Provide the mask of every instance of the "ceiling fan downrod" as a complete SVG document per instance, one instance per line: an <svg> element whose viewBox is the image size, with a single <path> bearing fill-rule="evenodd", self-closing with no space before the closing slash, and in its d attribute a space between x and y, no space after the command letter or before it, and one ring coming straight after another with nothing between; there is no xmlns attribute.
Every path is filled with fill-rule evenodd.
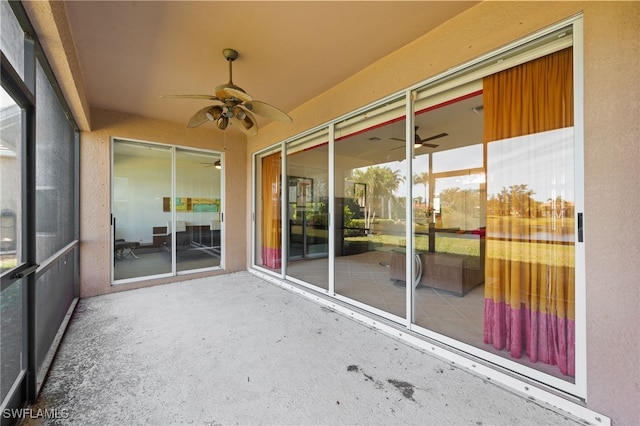
<svg viewBox="0 0 640 426"><path fill-rule="evenodd" d="M236 60L238 56L238 52L235 50L230 48L227 48L223 49L223 56L227 59L229 66L229 84L233 84L232 77L232 63Z"/></svg>

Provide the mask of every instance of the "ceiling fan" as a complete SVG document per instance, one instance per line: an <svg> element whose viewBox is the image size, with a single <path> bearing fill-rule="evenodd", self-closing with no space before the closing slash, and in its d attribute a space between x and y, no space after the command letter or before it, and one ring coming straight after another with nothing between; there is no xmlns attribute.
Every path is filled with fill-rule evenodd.
<svg viewBox="0 0 640 426"><path fill-rule="evenodd" d="M440 146L437 144L427 143L427 142L444 137L448 136L448 133L444 132L436 135L431 136L427 138L423 139L417 133L419 126L415 126L414 133L414 148L426 147L431 148L436 148ZM393 137L389 139L405 142L405 140L403 139ZM398 149L403 147L393 148Z"/></svg>
<svg viewBox="0 0 640 426"><path fill-rule="evenodd" d="M215 95L171 95L161 96L165 98L201 99L216 101L219 104L210 105L199 110L188 120L187 127L191 128L199 126L210 121L215 121L218 128L224 131L230 123L247 135L252 136L256 135L258 131L257 121L253 113L270 119L287 123L292 123L291 117L277 108L264 102L255 100L241 88L235 85L232 80L232 62L238 58L238 51L227 47L222 52L229 64L229 82L215 87Z"/></svg>
<svg viewBox="0 0 640 426"><path fill-rule="evenodd" d="M214 167L217 169L221 169L221 162L222 161L218 160L214 162L203 162L199 163L202 164L204 168L210 167Z"/></svg>

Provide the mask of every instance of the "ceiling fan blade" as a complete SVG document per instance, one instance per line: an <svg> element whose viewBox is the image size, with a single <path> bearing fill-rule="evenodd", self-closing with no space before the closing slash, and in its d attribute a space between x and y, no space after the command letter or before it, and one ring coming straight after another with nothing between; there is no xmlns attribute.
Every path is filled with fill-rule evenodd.
<svg viewBox="0 0 640 426"><path fill-rule="evenodd" d="M256 123L247 115L243 120L233 117L230 120L236 128L237 128L247 136L255 136L258 132L258 128Z"/></svg>
<svg viewBox="0 0 640 426"><path fill-rule="evenodd" d="M270 119L280 121L287 123L292 123L292 118L288 115L282 111L275 107L264 102L253 100L253 101L244 103L243 106L250 111Z"/></svg>
<svg viewBox="0 0 640 426"><path fill-rule="evenodd" d="M421 139L417 133L416 132L415 137L416 149L422 147L426 147L434 149L440 146L438 145L440 144L431 144L426 142L430 141L444 137L448 136L448 133L444 132L443 133L437 134L424 139ZM401 139L391 138L392 139L400 140ZM421 146L416 146L419 144Z"/></svg>
<svg viewBox="0 0 640 426"><path fill-rule="evenodd" d="M210 100L219 101L220 99L214 95L164 95L160 97L162 98L183 99L205 99Z"/></svg>
<svg viewBox="0 0 640 426"><path fill-rule="evenodd" d="M256 117L250 112L246 110L242 110L245 112L245 116L243 119L247 128L251 133L248 134L252 136L257 135L258 131L258 125Z"/></svg>
<svg viewBox="0 0 640 426"><path fill-rule="evenodd" d="M207 116L207 112L211 107L212 106L208 106L201 109L194 114L190 119L187 124L188 129L189 128L193 128L201 125L205 123L210 121Z"/></svg>
<svg viewBox="0 0 640 426"><path fill-rule="evenodd" d="M444 132L427 138L425 139L421 139L421 142L425 142L437 139L448 136L448 133ZM427 145L426 143L425 145Z"/></svg>
<svg viewBox="0 0 640 426"><path fill-rule="evenodd" d="M238 87L234 85L227 84L216 87L216 95L219 99L223 101L228 98L234 98L239 100L243 102L248 102L254 100L251 96Z"/></svg>

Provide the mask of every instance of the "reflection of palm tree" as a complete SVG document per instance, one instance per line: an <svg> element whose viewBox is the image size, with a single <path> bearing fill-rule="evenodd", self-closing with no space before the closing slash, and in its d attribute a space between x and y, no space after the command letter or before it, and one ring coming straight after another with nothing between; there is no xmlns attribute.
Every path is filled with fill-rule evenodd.
<svg viewBox="0 0 640 426"><path fill-rule="evenodd" d="M428 199L427 193L427 189L429 182L429 173L427 172L422 172L422 173L414 175L414 184L422 184L424 187L424 198L426 204Z"/></svg>
<svg viewBox="0 0 640 426"><path fill-rule="evenodd" d="M382 213L384 210L384 200L393 198L393 193L397 190L400 182L404 181L404 177L401 175L399 170L392 170L388 167L379 167L375 166L362 170L355 170L352 178L355 182L366 183L367 200L371 200L365 208L366 227L370 228L371 223L375 217L376 214L374 206L379 205Z"/></svg>
<svg viewBox="0 0 640 426"><path fill-rule="evenodd" d="M494 211L499 215L507 215L526 216L530 215L532 210L535 210L537 204L533 197L536 192L528 188L528 184L518 184L516 185L512 185L508 188L504 187L501 189L500 193L492 195L488 201L498 201ZM495 204L494 202L490 204Z"/></svg>

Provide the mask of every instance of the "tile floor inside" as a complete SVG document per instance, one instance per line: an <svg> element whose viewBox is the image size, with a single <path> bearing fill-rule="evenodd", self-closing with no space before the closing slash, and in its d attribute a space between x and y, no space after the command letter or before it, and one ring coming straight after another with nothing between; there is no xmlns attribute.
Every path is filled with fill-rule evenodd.
<svg viewBox="0 0 640 426"><path fill-rule="evenodd" d="M415 289L414 300L414 324L472 346L493 353L508 357L508 352L495 350L492 345L485 344L483 340L484 306L484 285L480 284L472 289L465 296L459 296L449 292L420 285ZM390 252L382 250L375 250L355 255L337 257L335 268L335 288L336 294L394 315L402 321L406 316L406 287L390 279L389 268ZM303 259L290 261L287 267L288 275L324 290L328 290L328 258L318 258L316 259ZM556 367L540 363L532 363L525 357L515 361L560 378L569 379L559 373Z"/></svg>

